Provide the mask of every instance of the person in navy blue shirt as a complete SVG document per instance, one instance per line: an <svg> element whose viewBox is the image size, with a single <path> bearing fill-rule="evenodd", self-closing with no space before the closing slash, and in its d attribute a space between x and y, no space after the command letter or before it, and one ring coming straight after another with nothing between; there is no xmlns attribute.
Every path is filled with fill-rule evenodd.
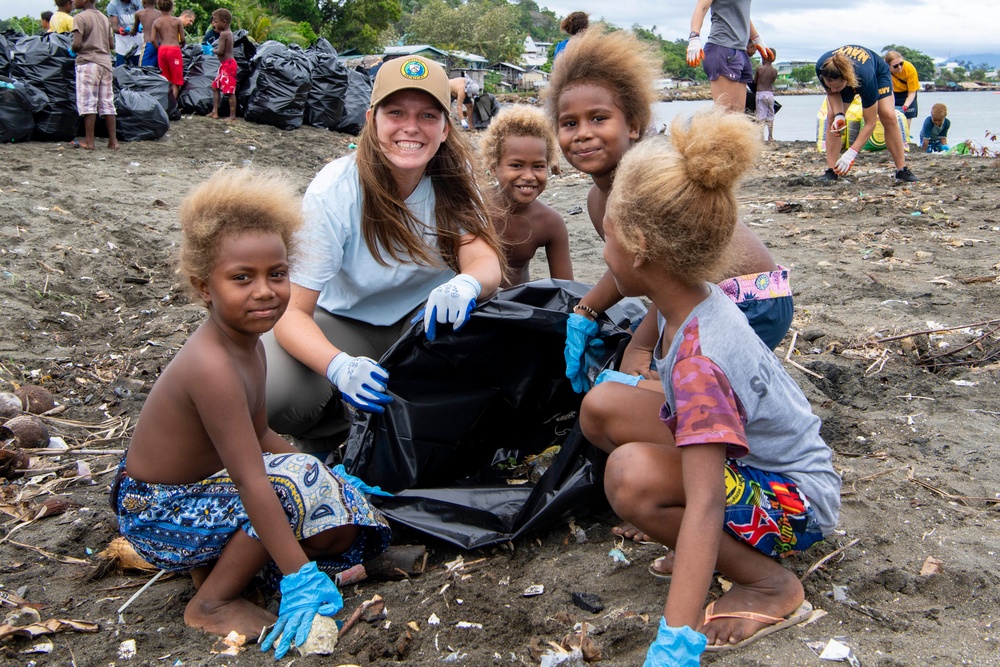
<svg viewBox="0 0 1000 667"><path fill-rule="evenodd" d="M839 137L847 128L845 111L856 95L860 95L863 112L863 125L855 140L843 155L839 155L841 141L831 140L826 141L827 170L821 179L832 181L849 172L858 153L871 136L875 128L876 120L880 120L884 128L885 142L896 168L895 178L899 181L914 182L920 180L907 168L902 134L897 123L889 67L880 56L870 49L855 45L847 45L823 54L816 62L816 73L827 94L827 137Z"/></svg>

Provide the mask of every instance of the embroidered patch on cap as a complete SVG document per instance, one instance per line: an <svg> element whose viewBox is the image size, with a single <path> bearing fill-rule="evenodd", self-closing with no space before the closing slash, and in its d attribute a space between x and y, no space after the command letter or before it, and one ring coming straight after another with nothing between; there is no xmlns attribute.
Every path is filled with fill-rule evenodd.
<svg viewBox="0 0 1000 667"><path fill-rule="evenodd" d="M400 70L402 75L407 78L417 80L426 78L428 75L428 70L424 63L419 60L412 59L404 62L402 65Z"/></svg>

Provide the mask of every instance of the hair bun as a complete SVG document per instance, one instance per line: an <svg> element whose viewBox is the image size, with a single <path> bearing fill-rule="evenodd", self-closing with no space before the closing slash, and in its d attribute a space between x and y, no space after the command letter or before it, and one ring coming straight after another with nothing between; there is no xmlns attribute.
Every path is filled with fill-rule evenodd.
<svg viewBox="0 0 1000 667"><path fill-rule="evenodd" d="M696 185L708 189L732 187L756 161L761 145L758 129L751 119L743 114L729 113L715 109L697 113L688 119L678 117L672 122L670 137L674 148L683 160L688 178Z"/></svg>

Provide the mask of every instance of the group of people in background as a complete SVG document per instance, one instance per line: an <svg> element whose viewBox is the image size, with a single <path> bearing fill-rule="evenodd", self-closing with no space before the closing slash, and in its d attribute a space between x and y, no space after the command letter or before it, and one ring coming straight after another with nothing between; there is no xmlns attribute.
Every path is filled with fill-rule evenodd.
<svg viewBox="0 0 1000 667"><path fill-rule="evenodd" d="M111 0L104 14L97 10L94 0L56 0L57 13L46 12L42 14L43 28L50 32L71 33L73 37L70 55L75 58L77 109L84 122L84 140L71 142L73 146L90 150L95 149L95 126L98 115L104 117L109 137L109 149L118 149L118 142L115 135L116 113L113 97L112 69L125 63L157 68L170 85L170 94L176 100L184 84L184 62L181 48L186 42L185 29L193 24L196 16L192 10L184 10L179 17L173 16L174 0L140 0ZM211 26L213 41L202 43L202 53L218 56L220 63L219 71L212 84L214 101L211 117L217 118L222 95L228 97L231 121L236 119L236 85L237 66L233 55L234 41L231 29L232 16L229 10L221 8L213 11ZM73 9L79 10L75 16L70 13Z"/></svg>

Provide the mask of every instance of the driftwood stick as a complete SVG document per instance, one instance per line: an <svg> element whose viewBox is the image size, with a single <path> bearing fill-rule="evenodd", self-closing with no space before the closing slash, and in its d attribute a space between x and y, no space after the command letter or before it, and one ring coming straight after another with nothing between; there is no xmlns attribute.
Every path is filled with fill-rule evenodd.
<svg viewBox="0 0 1000 667"><path fill-rule="evenodd" d="M832 558L861 541L859 537L849 543L833 551L817 561L800 577L800 582L804 582L807 577Z"/></svg>
<svg viewBox="0 0 1000 667"><path fill-rule="evenodd" d="M940 328L911 332L890 337L874 339L872 343L882 343L911 337L916 335L929 334L975 327L998 323L1000 319L994 319L975 323L958 325L951 327Z"/></svg>

